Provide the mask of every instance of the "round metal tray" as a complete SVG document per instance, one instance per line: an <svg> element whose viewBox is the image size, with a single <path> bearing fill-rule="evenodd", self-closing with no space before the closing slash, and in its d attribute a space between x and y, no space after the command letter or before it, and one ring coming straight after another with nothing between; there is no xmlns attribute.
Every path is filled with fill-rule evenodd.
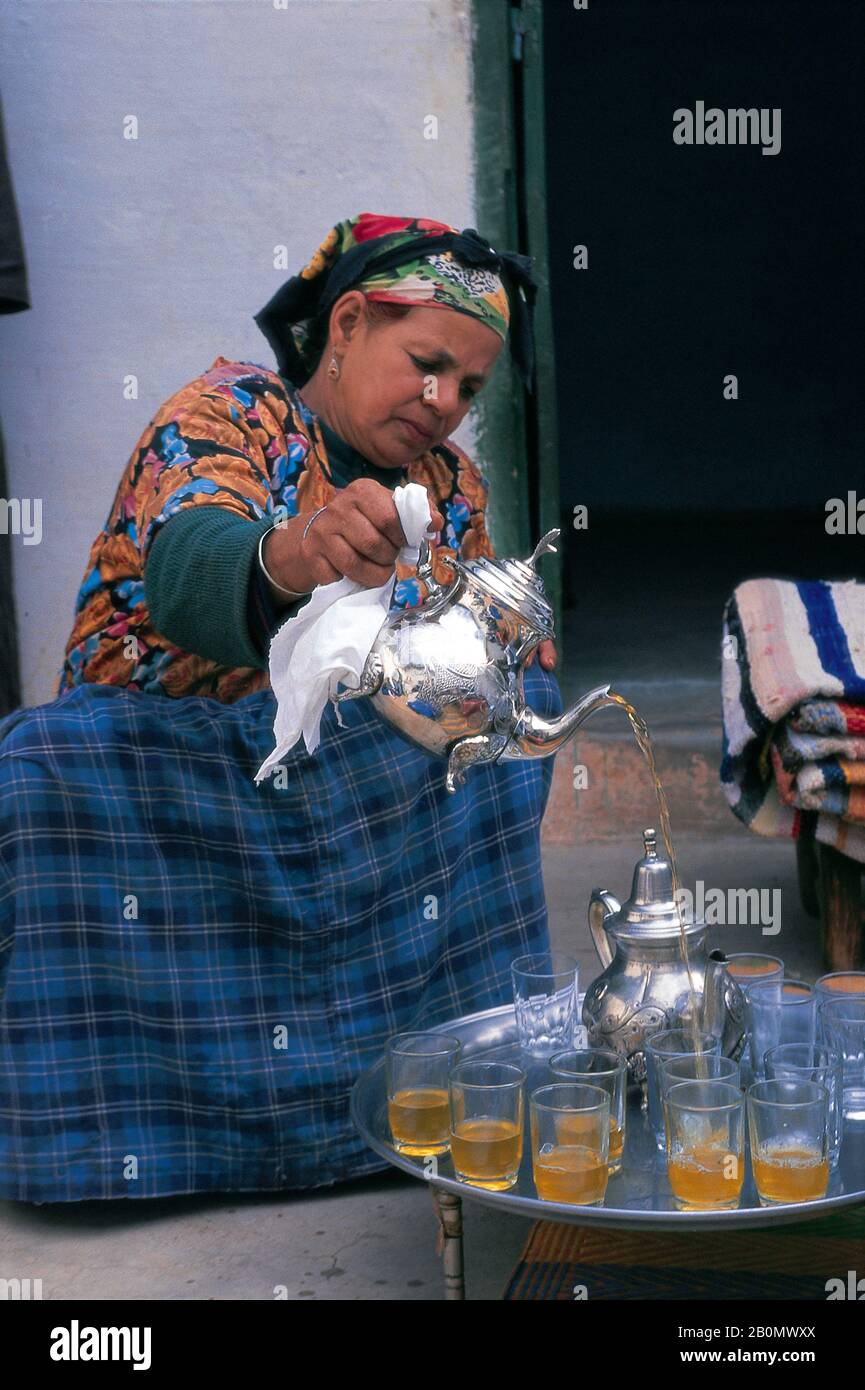
<svg viewBox="0 0 865 1390"><path fill-rule="evenodd" d="M567 1205L538 1199L534 1186L528 1130L524 1136L523 1158L516 1186L505 1192L489 1192L456 1179L449 1154L437 1156L435 1172L429 1172L430 1160L402 1155L392 1145L388 1121L383 1057L359 1077L352 1092L351 1109L354 1122L368 1145L396 1168L425 1181L432 1177L437 1185L456 1194L514 1214L584 1225L604 1225L612 1228L703 1229L758 1227L808 1220L865 1201L865 1125L846 1125L838 1169L832 1174L827 1197L814 1201L763 1208L758 1203L746 1150L746 1174L740 1206L733 1211L680 1211L675 1208L667 1177L664 1157L657 1149L646 1117L635 1100L629 1100L622 1173L610 1178L603 1207ZM526 1093L552 1080L546 1061L529 1056L518 1047L513 1006L505 1006L468 1016L430 1029L460 1037L464 1056L517 1062L527 1074Z"/></svg>

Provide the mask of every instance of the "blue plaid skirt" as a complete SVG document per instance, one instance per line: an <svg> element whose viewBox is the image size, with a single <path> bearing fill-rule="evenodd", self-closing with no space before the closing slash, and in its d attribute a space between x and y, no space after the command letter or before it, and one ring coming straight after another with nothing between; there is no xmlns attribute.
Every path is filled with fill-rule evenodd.
<svg viewBox="0 0 865 1390"><path fill-rule="evenodd" d="M282 761L286 772L257 787L253 775L271 748L275 698L267 690L230 705L193 697L175 700L91 684L0 721L0 1198L43 1202L223 1191L322 1188L386 1167L361 1141L349 1118L349 1091L358 1074L379 1055L389 1034L508 1001L510 959L548 944L539 837L554 759L475 766L454 796L443 789L444 764L401 740L363 700L342 705L343 729L328 704L316 755L299 746ZM526 673L526 699L546 717L562 711L558 682L535 663Z"/></svg>

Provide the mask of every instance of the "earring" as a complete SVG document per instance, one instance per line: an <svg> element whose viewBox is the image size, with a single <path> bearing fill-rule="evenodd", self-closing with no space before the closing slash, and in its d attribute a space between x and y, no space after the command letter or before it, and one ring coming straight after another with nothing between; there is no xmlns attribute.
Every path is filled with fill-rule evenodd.
<svg viewBox="0 0 865 1390"><path fill-rule="evenodd" d="M327 373L331 379L336 380L339 378L340 372L339 366L334 352L332 354Z"/></svg>

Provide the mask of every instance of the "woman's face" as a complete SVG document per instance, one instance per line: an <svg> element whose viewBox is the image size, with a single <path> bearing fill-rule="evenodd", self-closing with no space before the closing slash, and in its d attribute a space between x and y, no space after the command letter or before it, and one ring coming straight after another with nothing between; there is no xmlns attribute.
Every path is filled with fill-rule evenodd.
<svg viewBox="0 0 865 1390"><path fill-rule="evenodd" d="M336 304L331 324L331 338L341 371L336 383L325 375L331 356L326 352L316 376L323 375L321 389L327 389L326 419L338 433L374 463L384 467L404 466L453 433L464 417L476 395L488 379L503 344L497 332L478 320L455 310L414 306L403 318L374 325L367 320L363 293L350 291Z"/></svg>

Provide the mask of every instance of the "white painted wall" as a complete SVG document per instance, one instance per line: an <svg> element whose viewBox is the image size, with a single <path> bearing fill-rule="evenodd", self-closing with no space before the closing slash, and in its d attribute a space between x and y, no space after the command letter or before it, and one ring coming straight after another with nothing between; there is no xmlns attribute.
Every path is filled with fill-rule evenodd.
<svg viewBox="0 0 865 1390"><path fill-rule="evenodd" d="M461 226L476 224L472 167L470 0L286 0L193 0L0 0L0 77L10 161L22 223L33 308L0 320L0 409L6 441L9 496L43 499L43 538L39 545L13 544L25 704L50 699L91 542L105 521L121 474L139 435L160 403L220 355L272 364L274 358L251 318L284 279L302 267L335 221L365 211L434 217ZM139 379L139 399L124 401L121 382L131 372ZM290 271L273 270L273 247L288 245ZM424 116L438 115L439 140L424 139ZM139 139L123 139L124 117L138 117Z"/></svg>

